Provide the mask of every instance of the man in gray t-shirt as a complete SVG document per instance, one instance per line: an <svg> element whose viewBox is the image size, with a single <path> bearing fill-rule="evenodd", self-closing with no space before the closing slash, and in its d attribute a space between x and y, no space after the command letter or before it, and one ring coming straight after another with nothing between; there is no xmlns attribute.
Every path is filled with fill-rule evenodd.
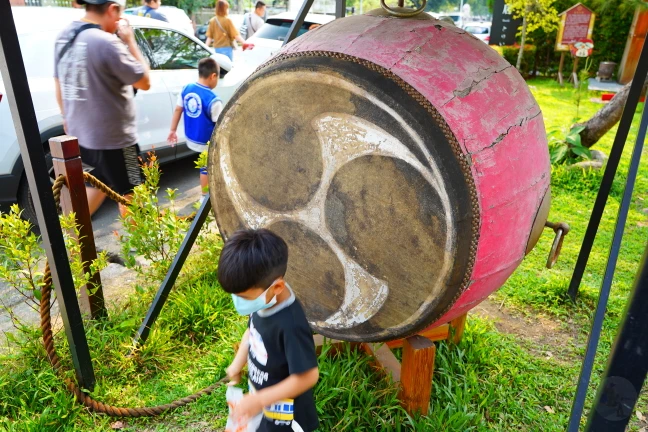
<svg viewBox="0 0 648 432"><path fill-rule="evenodd" d="M137 9L136 15L146 17L163 21L168 22L167 17L158 10L161 5L161 0L145 0L145 5L144 5Z"/></svg>
<svg viewBox="0 0 648 432"><path fill-rule="evenodd" d="M83 162L95 169L90 173L119 193L128 195L134 186L141 183L138 155L133 88L146 90L150 88L149 67L136 44L133 32L126 22L119 20L126 0L79 0L86 8L86 16L80 21L73 22L58 36L55 47L55 77L57 101L65 121L66 133L78 138ZM106 194L89 186L86 190L91 214L99 208ZM120 212L125 213L125 208L120 206Z"/></svg>

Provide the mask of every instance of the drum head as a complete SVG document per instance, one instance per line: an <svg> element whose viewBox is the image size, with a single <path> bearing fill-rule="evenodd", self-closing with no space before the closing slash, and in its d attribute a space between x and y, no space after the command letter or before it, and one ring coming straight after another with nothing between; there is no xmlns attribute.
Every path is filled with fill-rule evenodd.
<svg viewBox="0 0 648 432"><path fill-rule="evenodd" d="M286 279L298 296L314 329L327 337L353 341L381 341L405 336L424 328L448 310L468 284L474 260L478 231L479 212L471 170L448 126L427 100L402 80L373 63L340 54L315 52L281 56L260 69L241 87L227 105L212 139L209 158L210 195L219 228L225 239L238 229L266 227L285 238L290 254Z"/></svg>

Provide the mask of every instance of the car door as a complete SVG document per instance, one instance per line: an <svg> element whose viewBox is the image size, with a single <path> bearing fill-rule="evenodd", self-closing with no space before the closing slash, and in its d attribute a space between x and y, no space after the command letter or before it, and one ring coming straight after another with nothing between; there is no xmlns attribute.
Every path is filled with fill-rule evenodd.
<svg viewBox="0 0 648 432"><path fill-rule="evenodd" d="M148 59L150 66L150 89L146 91L138 90L135 99L137 115L138 143L142 152L148 152L154 150L161 163L175 158L175 150L166 141L170 127L173 108L169 96L169 92L162 73L157 67L154 56L151 55L151 51L146 41L137 28L135 34L138 45L144 56Z"/></svg>

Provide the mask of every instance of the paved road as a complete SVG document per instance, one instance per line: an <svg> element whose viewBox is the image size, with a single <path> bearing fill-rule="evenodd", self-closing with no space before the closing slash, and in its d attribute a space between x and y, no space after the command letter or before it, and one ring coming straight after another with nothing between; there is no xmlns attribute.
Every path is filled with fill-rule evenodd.
<svg viewBox="0 0 648 432"><path fill-rule="evenodd" d="M175 205L181 214L190 214L193 210L193 203L200 199L199 175L192 158L188 158L162 166L162 172L159 195L161 204L166 206L166 188L177 188L177 198ZM120 247L114 232L121 232L121 224L118 219L118 209L116 203L106 201L94 216L92 220L96 244L98 248L119 254ZM133 273L116 264L111 264L102 273L105 294L108 300L119 295L120 288L134 279ZM15 314L25 321L38 322L38 315L29 308L20 294L16 293L13 289L0 282L0 304L12 309ZM9 313L3 308L0 312L0 347L4 342L3 332L13 330Z"/></svg>

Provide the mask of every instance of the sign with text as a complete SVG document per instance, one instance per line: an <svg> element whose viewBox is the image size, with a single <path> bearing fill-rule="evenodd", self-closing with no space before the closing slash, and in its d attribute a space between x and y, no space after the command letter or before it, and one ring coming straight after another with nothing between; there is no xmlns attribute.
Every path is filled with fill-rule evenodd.
<svg viewBox="0 0 648 432"><path fill-rule="evenodd" d="M514 19L509 10L509 6L505 4L504 0L494 0L493 9L493 17L491 29L491 33L489 43L491 45L514 45L516 40L516 34L522 20L520 19Z"/></svg>
<svg viewBox="0 0 648 432"><path fill-rule="evenodd" d="M556 42L556 51L570 51L570 46L585 39L591 40L595 17L595 13L580 3L578 3L560 14L561 20L559 26Z"/></svg>

